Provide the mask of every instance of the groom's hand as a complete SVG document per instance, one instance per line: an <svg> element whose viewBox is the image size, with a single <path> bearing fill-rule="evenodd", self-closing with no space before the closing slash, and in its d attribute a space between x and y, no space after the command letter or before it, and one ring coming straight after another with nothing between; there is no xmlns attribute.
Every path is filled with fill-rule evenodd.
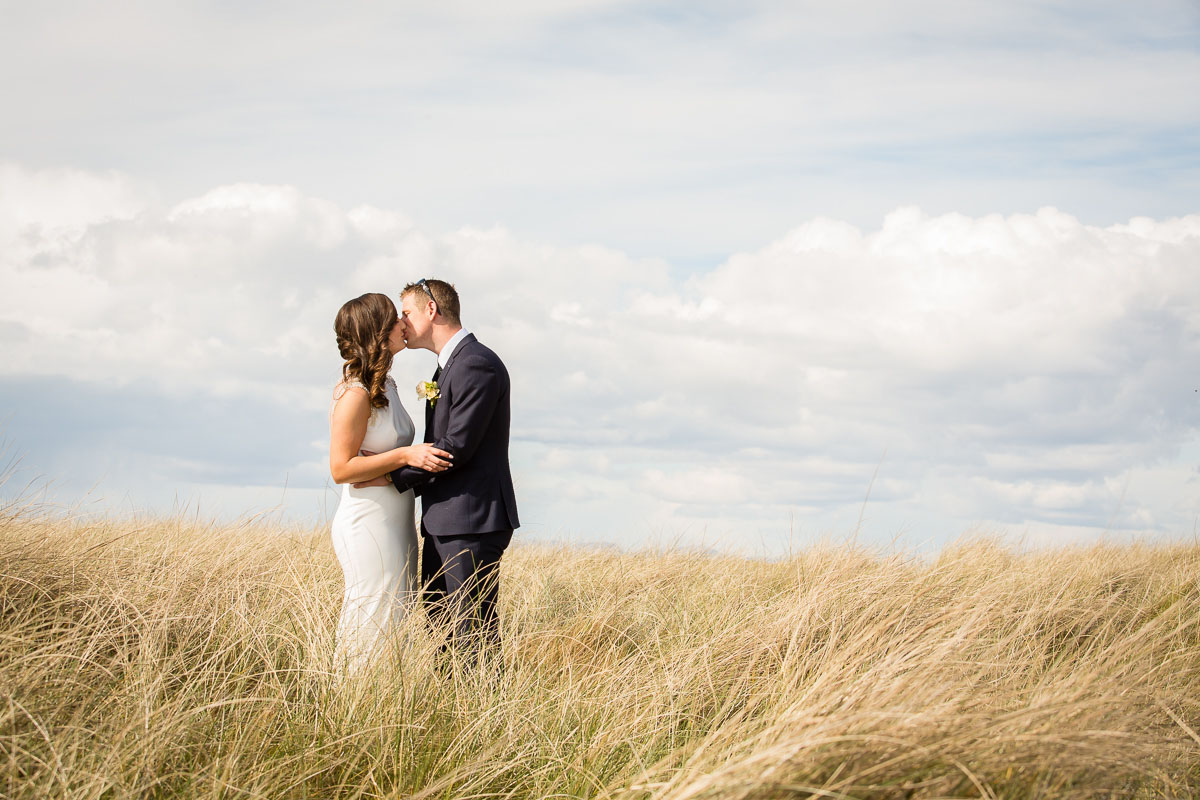
<svg viewBox="0 0 1200 800"><path fill-rule="evenodd" d="M370 480L352 484L353 488L359 489L363 488L374 487L387 486L391 484L390 474L385 474ZM372 456L378 454L368 450L360 450L360 455L365 456Z"/></svg>
<svg viewBox="0 0 1200 800"><path fill-rule="evenodd" d="M353 488L359 489L363 488L385 486L391 485L390 476L386 474L370 480L352 484Z"/></svg>

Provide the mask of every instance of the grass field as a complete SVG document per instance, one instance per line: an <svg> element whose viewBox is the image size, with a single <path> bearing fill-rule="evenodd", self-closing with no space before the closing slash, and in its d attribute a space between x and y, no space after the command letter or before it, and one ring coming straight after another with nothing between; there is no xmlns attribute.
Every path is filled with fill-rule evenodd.
<svg viewBox="0 0 1200 800"><path fill-rule="evenodd" d="M810 550L778 563L681 553L626 553L514 545L503 565L504 671L498 678L442 673L418 613L371 672L346 678L331 670L333 630L342 578L325 530L284 530L263 522L224 527L172 519L75 522L16 510L0 523L0 793L6 798L120 798L595 797L610 798L1190 797L1200 795L1200 546L1106 546L1019 555L984 540L961 544L932 559L879 555L847 545Z"/></svg>

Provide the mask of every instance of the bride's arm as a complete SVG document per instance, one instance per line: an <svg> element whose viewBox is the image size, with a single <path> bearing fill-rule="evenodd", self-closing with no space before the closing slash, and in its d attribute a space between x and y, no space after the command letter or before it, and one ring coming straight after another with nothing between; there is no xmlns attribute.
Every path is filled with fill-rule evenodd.
<svg viewBox="0 0 1200 800"><path fill-rule="evenodd" d="M413 466L432 472L441 472L450 465L451 454L427 444L423 444L398 448L370 456L360 455L371 411L366 391L358 386L348 389L336 403L331 416L330 473L336 483L355 483L367 481L406 466Z"/></svg>

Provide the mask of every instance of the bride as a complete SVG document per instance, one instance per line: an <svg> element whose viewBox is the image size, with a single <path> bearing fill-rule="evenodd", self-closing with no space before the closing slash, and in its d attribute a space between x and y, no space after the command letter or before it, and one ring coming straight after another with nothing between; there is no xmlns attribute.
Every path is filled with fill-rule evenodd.
<svg viewBox="0 0 1200 800"><path fill-rule="evenodd" d="M416 428L399 400L394 382L388 375L395 352L405 349L404 324L388 296L372 292L346 302L337 313L334 326L340 354L344 360L341 379L334 391L330 414L330 470L334 482L345 485L332 524L333 545L345 577L345 590L337 631L337 650L340 663L353 669L365 664L406 610L416 590L417 537L414 524L414 492L398 492L384 476L405 465L437 473L449 467L451 454L427 444L412 445Z"/></svg>

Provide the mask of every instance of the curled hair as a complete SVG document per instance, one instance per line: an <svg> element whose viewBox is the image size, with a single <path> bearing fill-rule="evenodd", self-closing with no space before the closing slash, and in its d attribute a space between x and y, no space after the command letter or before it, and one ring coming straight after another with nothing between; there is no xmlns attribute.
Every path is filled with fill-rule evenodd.
<svg viewBox="0 0 1200 800"><path fill-rule="evenodd" d="M384 386L394 357L387 340L398 318L394 303L384 294L368 293L347 302L338 310L334 325L340 355L345 361L342 371L344 383L360 382L366 390L371 408L385 408L388 404Z"/></svg>

